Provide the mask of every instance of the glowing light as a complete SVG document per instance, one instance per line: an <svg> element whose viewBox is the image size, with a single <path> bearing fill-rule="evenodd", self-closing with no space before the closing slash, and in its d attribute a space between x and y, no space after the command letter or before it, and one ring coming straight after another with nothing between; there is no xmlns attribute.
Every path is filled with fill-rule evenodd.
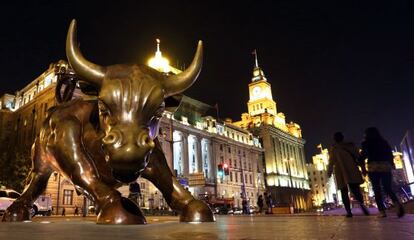
<svg viewBox="0 0 414 240"><path fill-rule="evenodd" d="M148 65L152 68L157 70L158 71L166 73L170 72L169 60L166 58L162 57L162 54L160 50L160 40L158 39L156 39L157 43L157 51L155 52L155 56L148 61Z"/></svg>

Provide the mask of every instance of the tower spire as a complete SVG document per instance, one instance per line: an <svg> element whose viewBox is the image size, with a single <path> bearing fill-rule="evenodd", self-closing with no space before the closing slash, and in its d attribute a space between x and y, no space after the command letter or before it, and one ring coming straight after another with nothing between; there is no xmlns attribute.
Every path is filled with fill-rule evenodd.
<svg viewBox="0 0 414 240"><path fill-rule="evenodd" d="M255 59L255 68L258 68L259 67L258 64L257 50L255 48L254 51L251 53L254 55Z"/></svg>
<svg viewBox="0 0 414 240"><path fill-rule="evenodd" d="M257 51L255 48L252 53L253 54L255 59L255 63L253 71L253 76L252 80L253 82L261 80L267 81L267 80L264 75L263 71L261 69L258 64L258 56Z"/></svg>
<svg viewBox="0 0 414 240"><path fill-rule="evenodd" d="M162 52L160 50L160 39L157 38L156 41L156 49L155 56L149 60L148 65L153 68L161 72L166 73L170 72L171 70L170 68L168 59L167 59L162 56Z"/></svg>
<svg viewBox="0 0 414 240"><path fill-rule="evenodd" d="M157 38L156 41L157 45L157 49L155 54L156 56L160 56L161 58L162 54L160 50L160 39Z"/></svg>

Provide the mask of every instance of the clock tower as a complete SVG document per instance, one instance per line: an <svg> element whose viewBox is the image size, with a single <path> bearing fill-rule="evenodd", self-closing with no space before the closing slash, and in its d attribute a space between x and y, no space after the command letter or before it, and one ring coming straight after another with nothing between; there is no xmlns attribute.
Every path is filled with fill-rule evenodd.
<svg viewBox="0 0 414 240"><path fill-rule="evenodd" d="M256 50L253 53L255 57L255 65L253 70L253 74L252 81L249 85L249 94L250 98L247 104L248 106L248 112L250 116L259 115L266 112L274 116L277 114L275 101L273 101L271 89L271 84L267 82L267 80L261 68L259 67L258 62Z"/></svg>

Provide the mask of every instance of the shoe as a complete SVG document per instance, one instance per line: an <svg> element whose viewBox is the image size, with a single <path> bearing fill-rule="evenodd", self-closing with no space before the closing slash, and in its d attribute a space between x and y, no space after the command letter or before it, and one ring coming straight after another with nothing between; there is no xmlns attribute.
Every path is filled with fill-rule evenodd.
<svg viewBox="0 0 414 240"><path fill-rule="evenodd" d="M404 216L405 215L405 211L402 205L399 205L397 212L398 219L399 218L400 218Z"/></svg>
<svg viewBox="0 0 414 240"><path fill-rule="evenodd" d="M348 218L352 218L353 216L354 215L350 212L345 215L347 219Z"/></svg>
<svg viewBox="0 0 414 240"><path fill-rule="evenodd" d="M360 206L362 211L364 214L364 215L369 216L370 214L368 209L365 205L361 204Z"/></svg>
<svg viewBox="0 0 414 240"><path fill-rule="evenodd" d="M379 213L377 217L379 218L383 218L387 217L385 210L381 210L380 212L379 210Z"/></svg>

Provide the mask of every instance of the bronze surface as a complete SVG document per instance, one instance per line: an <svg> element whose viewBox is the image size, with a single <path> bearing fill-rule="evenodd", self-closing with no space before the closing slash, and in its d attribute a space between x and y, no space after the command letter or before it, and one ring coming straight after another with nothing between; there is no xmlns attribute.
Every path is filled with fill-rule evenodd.
<svg viewBox="0 0 414 240"><path fill-rule="evenodd" d="M180 220L184 222L206 222L215 221L214 216L207 204L196 199L180 185L169 169L165 157L157 140L159 121L165 107L165 98L182 92L193 84L201 70L203 53L201 40L198 44L197 51L191 65L180 74L172 76L162 74L144 65L126 65L122 64L103 67L86 60L81 53L76 38L76 23L74 19L69 28L66 46L67 58L77 77L82 81L88 83L97 88L99 93L97 100L74 99L66 102L62 101L59 105L51 109L33 146L32 155L33 166L30 175L30 182L26 187L22 195L8 208L3 217L2 221L22 221L30 219L29 210L35 200L45 189L52 171L58 171L71 180L78 190L95 201L99 210L97 224L145 224L146 220L138 206L130 200L122 197L116 188L134 181L141 176L153 182L165 198L170 207L181 214ZM99 114L99 122L90 120L97 114Z"/></svg>

